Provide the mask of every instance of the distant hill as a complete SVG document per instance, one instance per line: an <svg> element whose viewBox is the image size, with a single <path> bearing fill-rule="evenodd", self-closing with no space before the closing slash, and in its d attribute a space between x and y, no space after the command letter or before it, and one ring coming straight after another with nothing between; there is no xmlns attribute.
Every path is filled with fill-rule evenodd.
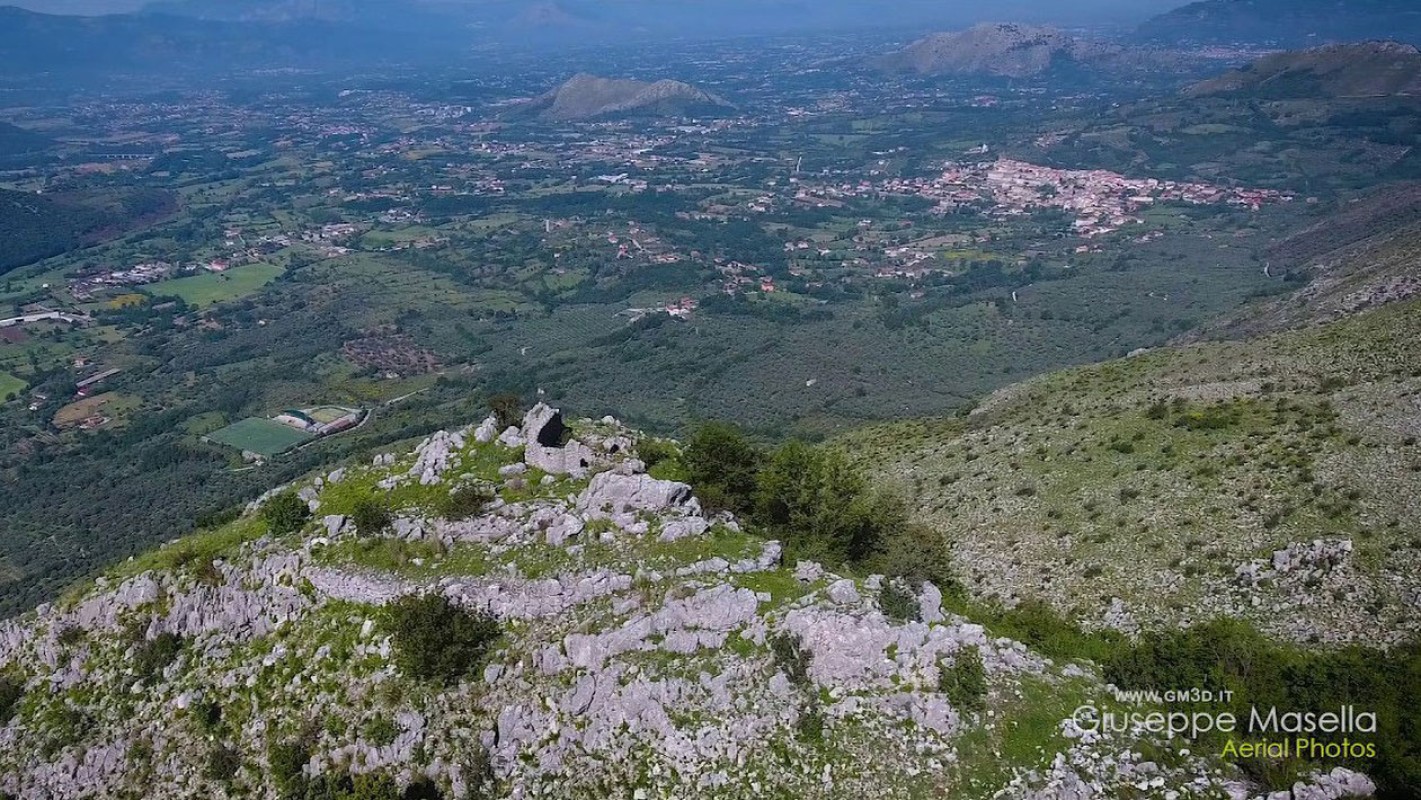
<svg viewBox="0 0 1421 800"><path fill-rule="evenodd" d="M148 224L174 210L174 198L165 192L153 190L123 190L39 195L27 192L0 190L0 274Z"/></svg>
<svg viewBox="0 0 1421 800"><path fill-rule="evenodd" d="M212 20L157 14L114 15L99 17L77 17L42 14L11 7L0 7L0 58L11 72L83 74L108 70L174 73L208 73L227 69L287 67L320 67L335 64L442 57L468 41L457 30L421 35L318 19L267 21Z"/></svg>
<svg viewBox="0 0 1421 800"><path fill-rule="evenodd" d="M1412 0L1205 0L1184 6L1151 19L1138 28L1138 38L1148 41L1170 44L1198 43L1209 44L1245 42L1277 44L1292 47L1334 42L1389 38L1421 43L1421 7Z"/></svg>
<svg viewBox="0 0 1421 800"><path fill-rule="evenodd" d="M1390 42L1365 42L1354 44L1339 44L1269 55L1254 63L1191 87L1187 93L1196 96L1242 93L1272 99L1297 99L1394 96L1421 94L1421 52L1413 45Z"/></svg>
<svg viewBox="0 0 1421 800"><path fill-rule="evenodd" d="M1008 23L979 25L964 31L934 34L917 41L901 51L878 60L875 66L891 71L925 74L993 75L1010 78L1022 78L1036 76L1061 68L1092 68L1124 65L1138 60L1140 55L1118 45L1090 42L1074 38L1057 29Z"/></svg>
<svg viewBox="0 0 1421 800"><path fill-rule="evenodd" d="M49 138L20 127L6 123L0 122L0 158L25 155L42 151L54 143Z"/></svg>
<svg viewBox="0 0 1421 800"><path fill-rule="evenodd" d="M653 83L633 80L615 79L579 74L560 86L519 108L517 114L551 120L570 121L622 116L697 116L723 112L734 107L728 101L683 82L664 79Z"/></svg>

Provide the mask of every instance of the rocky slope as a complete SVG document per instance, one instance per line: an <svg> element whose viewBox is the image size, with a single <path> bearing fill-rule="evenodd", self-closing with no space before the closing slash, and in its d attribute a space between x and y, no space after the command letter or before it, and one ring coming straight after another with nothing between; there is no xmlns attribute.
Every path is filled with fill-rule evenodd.
<svg viewBox="0 0 1421 800"><path fill-rule="evenodd" d="M1267 248L1265 269L1285 287L1294 286L1299 288L1253 302L1179 339L1182 344L1220 338L1243 338L1333 322L1366 310L1421 297L1421 190L1421 184L1406 183L1387 186L1357 198L1338 201L1337 207L1321 210L1319 222Z"/></svg>
<svg viewBox="0 0 1421 800"><path fill-rule="evenodd" d="M579 74L560 86L519 108L517 113L557 121L577 121L611 117L640 116L688 116L722 113L734 107L724 99L680 81L663 80L652 83L633 80L622 80Z"/></svg>
<svg viewBox="0 0 1421 800"><path fill-rule="evenodd" d="M989 75L1012 78L1024 78L1040 75L1059 68L1081 67L1093 69L1127 65L1142 57L1122 47L1078 40L1056 29L1015 24L983 24L964 31L934 34L914 42L902 51L879 60L876 65L883 69L924 74Z"/></svg>
<svg viewBox="0 0 1421 800"><path fill-rule="evenodd" d="M1363 98L1414 95L1421 91L1421 53L1414 45L1379 41L1350 44L1339 44L1269 55L1245 67L1190 87L1185 94L1196 97L1227 94L1244 94L1272 99Z"/></svg>
<svg viewBox="0 0 1421 800"><path fill-rule="evenodd" d="M0 630L0 674L24 690L0 731L0 795L57 800L92 797L273 798L279 769L386 776L394 787L429 781L410 797L925 797L1079 798L1099 795L1168 798L1248 796L1248 788L1208 758L1138 732L1095 734L1068 720L1080 704L1112 705L1090 668L1055 664L942 609L937 588L923 584L908 615L886 617L882 577L832 575L813 563L783 564L779 544L749 536L728 516L708 518L687 486L646 476L635 455L641 439L610 420L578 422L569 441L558 413L541 405L518 427L499 432L495 423L435 434L408 455L389 454L294 485L316 518L292 535L270 534L257 503L231 526L170 546ZM498 617L503 633L479 670L450 686L425 684L396 668L382 605L426 591ZM953 706L940 675L978 657L988 677L984 711ZM434 510L453 489L484 485L496 498L479 517L442 520ZM349 516L370 497L381 497L396 513L384 534L359 536ZM1367 778L1339 769L1302 788L1328 798L1371 791ZM297 757L278 743L303 740Z"/></svg>
<svg viewBox="0 0 1421 800"><path fill-rule="evenodd" d="M999 392L964 420L892 425L851 435L842 444L885 479L903 485L926 521L947 532L973 593L1010 604L1041 598L1072 617L1126 631L1227 617L1245 618L1278 637L1304 643L1395 643L1421 628L1421 448L1421 347L1421 305L1412 299L1325 325L1251 340L1146 352L1121 361L1051 375Z"/></svg>

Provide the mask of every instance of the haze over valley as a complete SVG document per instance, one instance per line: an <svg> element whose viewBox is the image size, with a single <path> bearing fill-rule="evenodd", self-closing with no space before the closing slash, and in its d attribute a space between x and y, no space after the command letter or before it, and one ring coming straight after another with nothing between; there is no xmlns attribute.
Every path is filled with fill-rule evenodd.
<svg viewBox="0 0 1421 800"><path fill-rule="evenodd" d="M1421 386L1421 14L1399 0L1007 3L570 0L168 0L122 4L32 0L0 14L0 800L115 798L917 798L1325 800L1417 797L1421 782ZM1199 729L1230 715L1236 730Z"/></svg>

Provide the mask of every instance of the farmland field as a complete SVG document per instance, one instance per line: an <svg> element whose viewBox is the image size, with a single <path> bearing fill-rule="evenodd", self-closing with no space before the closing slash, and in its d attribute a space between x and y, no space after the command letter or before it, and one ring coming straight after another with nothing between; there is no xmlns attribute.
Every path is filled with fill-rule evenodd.
<svg viewBox="0 0 1421 800"><path fill-rule="evenodd" d="M267 457L273 457L312 438L309 434L304 433L268 419L256 418L249 418L210 434L206 438L211 441L230 446L239 450L252 452Z"/></svg>
<svg viewBox="0 0 1421 800"><path fill-rule="evenodd" d="M9 373L4 372L0 372L0 400L3 400L13 393L17 395L28 386L27 382Z"/></svg>
<svg viewBox="0 0 1421 800"><path fill-rule="evenodd" d="M191 305L208 305L242 297L253 293L282 274L284 269L276 265L261 263L231 269L222 273L210 273L158 282L147 287L154 296L174 295L181 298Z"/></svg>

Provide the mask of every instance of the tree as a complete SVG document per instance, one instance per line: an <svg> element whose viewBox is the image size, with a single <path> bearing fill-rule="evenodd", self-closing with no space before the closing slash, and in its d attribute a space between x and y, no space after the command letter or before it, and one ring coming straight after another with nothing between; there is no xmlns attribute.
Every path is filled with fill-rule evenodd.
<svg viewBox="0 0 1421 800"><path fill-rule="evenodd" d="M295 492L287 491L272 497L262 508L262 516L272 534L281 535L298 531L310 517L310 512L307 503L299 498Z"/></svg>
<svg viewBox="0 0 1421 800"><path fill-rule="evenodd" d="M497 419L499 426L504 429L519 425L522 421L522 401L518 395L511 393L498 393L489 398L488 404L491 411Z"/></svg>
<svg viewBox="0 0 1421 800"><path fill-rule="evenodd" d="M691 437L682 455L687 477L702 503L711 509L745 513L752 508L756 492L757 474L763 459L763 453L750 441L738 427L728 423L712 422L700 426Z"/></svg>
<svg viewBox="0 0 1421 800"><path fill-rule="evenodd" d="M408 595L390 606L387 613L387 625L391 633L396 665L407 674L418 679L452 684L473 670L482 660L489 647L501 632L498 622L490 614L471 612L454 605L447 597L435 594Z"/></svg>
<svg viewBox="0 0 1421 800"><path fill-rule="evenodd" d="M841 453L817 449L798 441L785 444L774 453L759 474L754 499L754 519L785 539L788 544L802 551L805 556L835 566L864 561L878 553L889 528L906 523L899 505L886 495L869 492L865 481Z"/></svg>

